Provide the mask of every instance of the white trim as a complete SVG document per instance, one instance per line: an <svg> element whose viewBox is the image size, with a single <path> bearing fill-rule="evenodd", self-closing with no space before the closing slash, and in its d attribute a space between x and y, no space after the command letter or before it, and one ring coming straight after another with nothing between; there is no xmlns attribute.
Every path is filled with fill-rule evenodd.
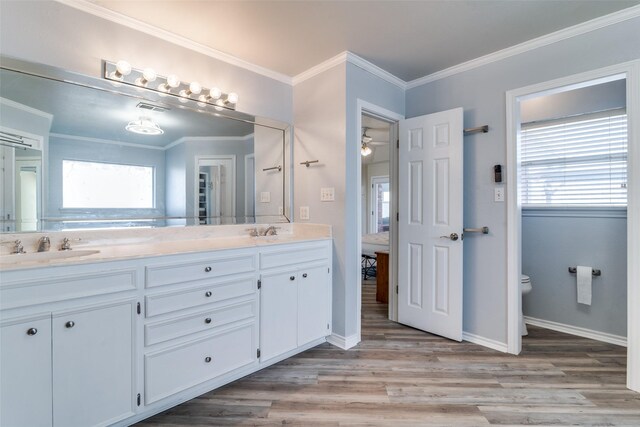
<svg viewBox="0 0 640 427"><path fill-rule="evenodd" d="M294 86L328 70L340 64L348 62L380 78L385 81L394 85L406 91L406 82L372 63L348 51L345 51L293 77L292 82Z"/></svg>
<svg viewBox="0 0 640 427"><path fill-rule="evenodd" d="M361 178L362 174L361 143L362 117L363 113L370 113L382 119L386 119L392 122L397 122L404 119L402 115L358 98L356 102L356 116L354 132L350 138L347 134L347 171L354 171L354 176L347 174L346 186L355 185L356 217L356 250L353 254L349 253L346 255L347 273L347 283L351 283L350 266L354 267L355 281L357 285L356 313L357 319L357 326L356 330L359 336L361 332L361 319L362 297L361 274L362 232L362 193ZM393 291L395 287L395 280L389 280L389 319L397 322L397 294ZM390 181L394 181L391 174L394 169L390 166ZM390 226L396 222L390 221ZM392 265L390 271L395 271ZM396 206L391 206L392 211ZM390 233L394 235L398 233Z"/></svg>
<svg viewBox="0 0 640 427"><path fill-rule="evenodd" d="M50 127L53 119L53 115L51 114L34 108L14 101L6 98L0 97L0 103L19 110L26 112L30 114L36 115L46 119L49 123L49 127Z"/></svg>
<svg viewBox="0 0 640 427"><path fill-rule="evenodd" d="M231 161L232 165L231 172L227 174L227 182L231 181L231 216L235 221L236 215L236 186L237 182L236 171L237 167L235 154L217 155L199 154L194 156L194 214L193 218L199 218L199 180L200 162L215 161ZM212 216L210 211L208 218L217 218L217 215ZM218 218L227 218L222 216Z"/></svg>
<svg viewBox="0 0 640 427"><path fill-rule="evenodd" d="M372 215L367 214L368 221L367 233L377 233L377 224L379 219L377 213L377 201L376 196L374 193L374 188L376 184L390 184L390 174L380 176L370 176L369 187L367 189L369 201L369 205L368 208L372 210ZM390 218L390 226L391 224L391 211L389 212ZM386 162L378 162L381 163L390 163L390 161ZM391 202L389 208L391 209Z"/></svg>
<svg viewBox="0 0 640 427"><path fill-rule="evenodd" d="M347 350L357 345L361 340L359 334L354 334L348 337L341 336L335 333L333 333L327 337L327 342L331 344L344 350Z"/></svg>
<svg viewBox="0 0 640 427"><path fill-rule="evenodd" d="M584 86L586 82L610 79L622 75L626 78L628 126L628 180L631 184L628 188L627 231L627 387L640 392L640 311L637 306L640 296L640 265L636 261L640 256L640 241L637 237L640 233L640 185L634 185L640 183L640 60L627 62L513 90L506 92L507 134L507 178L507 281L507 340L509 353L518 354L521 348L521 337L519 333L519 313L521 301L520 283L521 243L521 213L518 194L518 149L519 101L534 94Z"/></svg>
<svg viewBox="0 0 640 427"><path fill-rule="evenodd" d="M463 331L462 336L463 341L465 341L495 350L505 353L507 352L507 344L494 340Z"/></svg>
<svg viewBox="0 0 640 427"><path fill-rule="evenodd" d="M185 136L178 139L160 148L166 150L185 142L189 141L200 142L208 142L231 141L245 141L250 139L254 137L254 133L243 136Z"/></svg>
<svg viewBox="0 0 640 427"><path fill-rule="evenodd" d="M152 146L143 144L133 143L103 139L99 138L87 137L55 133L51 133L49 138L56 138L65 139L88 143L98 143L139 148L143 149L160 150L164 150L165 148L161 146Z"/></svg>
<svg viewBox="0 0 640 427"><path fill-rule="evenodd" d="M617 345L627 347L627 337L616 335L593 330L589 329L547 320L524 316L525 323L543 328L594 340Z"/></svg>
<svg viewBox="0 0 640 427"><path fill-rule="evenodd" d="M631 19L640 17L640 6L633 6L628 8L603 16L535 38L527 41L459 64L417 79L407 82L406 88L410 89L483 66L498 61L523 53L558 42L593 31Z"/></svg>
<svg viewBox="0 0 640 427"><path fill-rule="evenodd" d="M245 220L248 224L250 219L255 220L255 194L254 196L256 185L255 160L255 153L253 153L244 155L244 187L245 185L244 194L244 212ZM253 187L254 191L250 193L248 186L249 176L248 171L253 170ZM249 215L247 208L252 199L254 203L253 215ZM249 160L252 159L254 166L253 168L249 168Z"/></svg>
<svg viewBox="0 0 640 427"><path fill-rule="evenodd" d="M60 3L66 5L117 24L122 25L193 51L224 62L253 72L286 84L291 85L292 81L291 77L252 63L231 55L196 42L187 38L127 16L90 2L86 0L54 0Z"/></svg>

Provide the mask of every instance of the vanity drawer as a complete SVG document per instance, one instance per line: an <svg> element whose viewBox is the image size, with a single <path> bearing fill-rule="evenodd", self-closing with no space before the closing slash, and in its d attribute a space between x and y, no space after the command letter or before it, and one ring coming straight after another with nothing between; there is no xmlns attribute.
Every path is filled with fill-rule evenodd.
<svg viewBox="0 0 640 427"><path fill-rule="evenodd" d="M149 324L145 326L145 345L151 345L163 342L186 335L208 330L212 331L219 327L242 321L247 319L256 318L257 314L257 305L256 298L251 298L253 299L228 306L208 310L192 315L175 318L165 321Z"/></svg>
<svg viewBox="0 0 640 427"><path fill-rule="evenodd" d="M322 242L316 242L305 244L299 244L283 247L271 248L264 250L260 253L260 268L265 269L322 260L330 258L330 242L324 241Z"/></svg>
<svg viewBox="0 0 640 427"><path fill-rule="evenodd" d="M257 361L256 354L256 323L252 322L236 328L201 340L195 341L160 352L145 356L145 403L149 404L234 370L251 364Z"/></svg>
<svg viewBox="0 0 640 427"><path fill-rule="evenodd" d="M257 291L257 284L254 275L223 282L215 283L186 290L182 290L166 293L147 296L145 299L146 303L146 317L151 317L163 314L208 304L214 303L229 299L250 295Z"/></svg>
<svg viewBox="0 0 640 427"><path fill-rule="evenodd" d="M146 267L146 287L148 288L205 279L222 276L255 271L256 267L255 256L252 254L229 257L222 257L218 258L204 259L194 262L166 264Z"/></svg>

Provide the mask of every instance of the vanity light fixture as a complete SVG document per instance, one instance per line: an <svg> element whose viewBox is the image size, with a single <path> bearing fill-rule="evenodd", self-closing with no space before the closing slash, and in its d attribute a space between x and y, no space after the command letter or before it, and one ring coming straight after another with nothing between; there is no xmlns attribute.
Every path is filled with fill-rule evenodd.
<svg viewBox="0 0 640 427"><path fill-rule="evenodd" d="M164 95L169 95L177 97L183 102L193 101L203 108L209 105L220 111L225 108L235 110L239 98L236 92L225 93L220 89L216 87L209 89L204 87L197 82L183 82L175 75L162 76L158 74L151 68L139 69L134 68L127 62L122 60L117 62L106 61L103 61L104 67L104 78L110 80L159 92ZM157 85L149 85L153 81L158 81Z"/></svg>
<svg viewBox="0 0 640 427"><path fill-rule="evenodd" d="M140 119L129 122L125 129L130 132L143 135L160 135L165 132L160 128L158 124L151 119L146 117L140 117Z"/></svg>

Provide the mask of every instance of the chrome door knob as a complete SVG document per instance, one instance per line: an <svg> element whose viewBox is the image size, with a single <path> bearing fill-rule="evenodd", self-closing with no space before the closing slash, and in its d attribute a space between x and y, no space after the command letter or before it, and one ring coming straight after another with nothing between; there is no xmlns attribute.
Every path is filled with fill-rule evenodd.
<svg viewBox="0 0 640 427"><path fill-rule="evenodd" d="M204 271L208 273L209 272L211 272L212 268L210 266L206 266L208 267L205 267Z"/></svg>
<svg viewBox="0 0 640 427"><path fill-rule="evenodd" d="M210 297L212 296L212 292L211 291L207 291L205 294L206 297Z"/></svg>
<svg viewBox="0 0 640 427"><path fill-rule="evenodd" d="M207 363L210 363L212 360L212 358L207 356L205 359L206 364Z"/></svg>
<svg viewBox="0 0 640 427"><path fill-rule="evenodd" d="M206 324L210 324L212 320L210 319L212 318L206 318L205 321Z"/></svg>
<svg viewBox="0 0 640 427"><path fill-rule="evenodd" d="M295 280L295 276L290 276L290 280L292 281Z"/></svg>
<svg viewBox="0 0 640 427"><path fill-rule="evenodd" d="M451 233L450 235L446 236L440 236L440 238L444 238L449 239L453 241L457 241L459 239L459 235L456 233Z"/></svg>
<svg viewBox="0 0 640 427"><path fill-rule="evenodd" d="M73 328L75 326L75 322L73 321L68 321L67 323L66 321L65 327L68 328Z"/></svg>
<svg viewBox="0 0 640 427"><path fill-rule="evenodd" d="M28 335L32 336L37 334L37 329L35 328L29 328L27 331L27 335Z"/></svg>

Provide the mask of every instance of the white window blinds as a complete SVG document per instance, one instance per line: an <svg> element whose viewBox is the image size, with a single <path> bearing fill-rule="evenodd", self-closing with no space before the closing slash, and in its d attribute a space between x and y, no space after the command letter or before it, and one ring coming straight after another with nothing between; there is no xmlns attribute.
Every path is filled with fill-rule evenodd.
<svg viewBox="0 0 640 427"><path fill-rule="evenodd" d="M605 112L597 113L539 123L523 124L521 131L521 200L523 207L562 206L572 207L583 206L601 206L610 207L627 205L627 119L625 110L612 110Z"/></svg>

